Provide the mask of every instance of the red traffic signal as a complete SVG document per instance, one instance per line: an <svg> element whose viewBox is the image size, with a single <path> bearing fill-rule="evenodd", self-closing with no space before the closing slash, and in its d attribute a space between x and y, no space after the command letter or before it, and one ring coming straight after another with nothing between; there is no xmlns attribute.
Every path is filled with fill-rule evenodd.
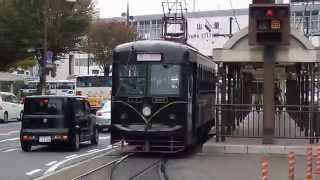
<svg viewBox="0 0 320 180"><path fill-rule="evenodd" d="M249 45L264 45L268 44L283 45L289 45L290 29L290 8L289 4L251 4L249 7Z"/></svg>
<svg viewBox="0 0 320 180"><path fill-rule="evenodd" d="M270 8L266 10L265 16L268 17L273 17L274 15L274 10L271 8Z"/></svg>

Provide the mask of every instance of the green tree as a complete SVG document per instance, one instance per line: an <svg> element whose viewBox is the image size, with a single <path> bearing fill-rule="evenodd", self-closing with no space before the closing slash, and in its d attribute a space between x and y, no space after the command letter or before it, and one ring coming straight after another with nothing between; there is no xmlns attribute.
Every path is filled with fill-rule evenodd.
<svg viewBox="0 0 320 180"><path fill-rule="evenodd" d="M26 1L22 0L0 0L0 70L5 70L9 68L13 64L20 60L25 59L34 55L27 50L36 46L37 47L40 43L40 36L39 24L40 26L39 15L38 0L30 0Z"/></svg>
<svg viewBox="0 0 320 180"><path fill-rule="evenodd" d="M112 63L112 52L114 48L118 45L122 43L128 42L136 39L137 34L135 28L126 24L122 22L115 21L107 22L103 20L96 20L91 24L89 33L87 38L84 44L85 51L94 55L94 60L104 71L105 75L109 75L109 67Z"/></svg>
<svg viewBox="0 0 320 180"><path fill-rule="evenodd" d="M18 61L24 60L35 55L34 52L29 51L29 49L42 49L43 33L43 18L41 14L44 0L0 0L0 70L4 70ZM53 60L58 59L60 55L62 55L78 47L82 36L85 36L88 32L88 28L92 18L95 14L94 5L93 0L78 0L74 3L63 0L48 0L48 7L47 11L48 23L48 50L54 52Z"/></svg>

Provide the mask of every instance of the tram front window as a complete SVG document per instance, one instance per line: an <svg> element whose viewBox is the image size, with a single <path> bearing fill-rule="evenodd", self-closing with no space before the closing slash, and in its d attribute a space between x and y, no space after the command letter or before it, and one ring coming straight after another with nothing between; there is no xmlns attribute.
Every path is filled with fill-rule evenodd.
<svg viewBox="0 0 320 180"><path fill-rule="evenodd" d="M146 84L147 66L144 64L132 64L128 65L121 65L119 68L119 85L117 95L124 96L140 96L145 95L146 88Z"/></svg>
<svg viewBox="0 0 320 180"><path fill-rule="evenodd" d="M150 68L150 83L149 94L152 95L175 95L179 94L180 86L180 71L181 67L177 65L151 65Z"/></svg>

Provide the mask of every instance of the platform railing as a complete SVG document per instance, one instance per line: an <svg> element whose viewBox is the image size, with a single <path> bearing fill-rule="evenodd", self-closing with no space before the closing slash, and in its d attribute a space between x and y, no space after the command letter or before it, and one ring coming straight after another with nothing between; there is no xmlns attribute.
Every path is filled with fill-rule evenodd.
<svg viewBox="0 0 320 180"><path fill-rule="evenodd" d="M217 141L221 140L224 141L226 137L234 137L257 138L263 138L263 104L217 104L215 107L215 113ZM320 106L316 105L312 106L308 105L275 105L274 131L274 138L304 139L318 140L320 137Z"/></svg>

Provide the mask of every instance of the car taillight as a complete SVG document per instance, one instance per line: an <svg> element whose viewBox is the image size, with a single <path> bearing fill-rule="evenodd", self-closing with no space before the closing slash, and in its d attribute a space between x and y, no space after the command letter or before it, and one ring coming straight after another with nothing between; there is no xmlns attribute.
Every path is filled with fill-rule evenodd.
<svg viewBox="0 0 320 180"><path fill-rule="evenodd" d="M83 95L82 94L82 92L80 91L76 91L76 95L79 96Z"/></svg>

